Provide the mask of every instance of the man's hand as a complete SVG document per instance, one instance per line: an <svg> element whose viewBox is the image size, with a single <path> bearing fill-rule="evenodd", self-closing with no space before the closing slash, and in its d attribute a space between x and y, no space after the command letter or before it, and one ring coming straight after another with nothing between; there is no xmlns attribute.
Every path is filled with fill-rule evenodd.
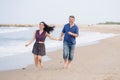
<svg viewBox="0 0 120 80"><path fill-rule="evenodd" d="M68 34L73 36L75 34L69 31Z"/></svg>

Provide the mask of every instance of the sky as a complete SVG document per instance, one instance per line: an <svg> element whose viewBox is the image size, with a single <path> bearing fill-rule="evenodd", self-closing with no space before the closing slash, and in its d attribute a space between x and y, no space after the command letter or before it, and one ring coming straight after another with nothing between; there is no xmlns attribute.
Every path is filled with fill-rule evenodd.
<svg viewBox="0 0 120 80"><path fill-rule="evenodd" d="M76 18L76 23L83 24L93 24L101 22L110 21L120 22L120 0L0 0L0 24L37 24L42 21L45 21L46 23L53 24L63 24L68 22L68 19L69 15L74 15Z"/></svg>

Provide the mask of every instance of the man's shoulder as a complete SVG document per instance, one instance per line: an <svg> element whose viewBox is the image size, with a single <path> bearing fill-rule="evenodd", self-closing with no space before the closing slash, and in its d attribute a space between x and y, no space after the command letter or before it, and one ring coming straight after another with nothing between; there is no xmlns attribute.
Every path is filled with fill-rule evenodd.
<svg viewBox="0 0 120 80"><path fill-rule="evenodd" d="M75 28L79 29L78 28L78 25L75 24L75 26L74 24Z"/></svg>
<svg viewBox="0 0 120 80"><path fill-rule="evenodd" d="M76 24L73 25L76 27L78 27L78 25Z"/></svg>
<svg viewBox="0 0 120 80"><path fill-rule="evenodd" d="M65 27L70 25L68 24L70 23L68 23L64 25Z"/></svg>

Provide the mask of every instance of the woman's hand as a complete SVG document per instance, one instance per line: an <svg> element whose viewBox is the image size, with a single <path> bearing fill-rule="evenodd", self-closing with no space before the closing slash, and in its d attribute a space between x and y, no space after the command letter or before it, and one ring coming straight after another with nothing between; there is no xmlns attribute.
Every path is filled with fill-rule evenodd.
<svg viewBox="0 0 120 80"><path fill-rule="evenodd" d="M57 40L62 41L63 40L62 37L58 37L60 38Z"/></svg>
<svg viewBox="0 0 120 80"><path fill-rule="evenodd" d="M30 44L26 44L25 47L28 47L29 45Z"/></svg>

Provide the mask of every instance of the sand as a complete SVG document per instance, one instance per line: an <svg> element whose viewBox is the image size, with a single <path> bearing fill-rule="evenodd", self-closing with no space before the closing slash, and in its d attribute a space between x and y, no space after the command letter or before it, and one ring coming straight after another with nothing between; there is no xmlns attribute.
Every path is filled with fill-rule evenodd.
<svg viewBox="0 0 120 80"><path fill-rule="evenodd" d="M0 80L120 80L120 42L120 35L115 37L105 39L100 41L100 43L87 46L76 47L74 59L69 69L64 69L63 66L62 50L60 50L48 53L46 54L53 60L44 63L44 68L37 71L34 69L34 65L30 65L24 69L11 70L7 71L0 71ZM120 27L115 28L115 29L108 26L107 28L101 25L100 30L99 27L92 27L94 26L87 28L89 27L80 27L81 30L88 31L98 31L104 33L113 33L120 34Z"/></svg>

